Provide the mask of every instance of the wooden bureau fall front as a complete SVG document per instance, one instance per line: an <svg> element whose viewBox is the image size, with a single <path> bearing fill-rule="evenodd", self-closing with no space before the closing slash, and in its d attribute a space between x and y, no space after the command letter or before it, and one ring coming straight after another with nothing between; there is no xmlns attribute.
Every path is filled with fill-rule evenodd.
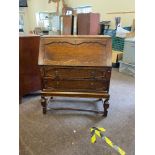
<svg viewBox="0 0 155 155"><path fill-rule="evenodd" d="M111 62L112 49L111 48L111 39L109 36L95 35L75 35L77 36L71 35L57 36L45 36L41 37L40 44L39 58L38 63L40 67L41 73L42 83L41 102L43 109L43 113L46 114L47 108L47 97L60 96L78 97L95 98L104 99L103 102L104 111L102 112L104 116L107 116L109 104L108 101L110 96L109 93L109 87L112 67Z"/></svg>

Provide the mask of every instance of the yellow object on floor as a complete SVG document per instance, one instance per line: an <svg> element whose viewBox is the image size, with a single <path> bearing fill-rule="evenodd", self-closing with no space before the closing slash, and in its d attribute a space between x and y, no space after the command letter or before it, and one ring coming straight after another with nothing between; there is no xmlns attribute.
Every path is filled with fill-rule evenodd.
<svg viewBox="0 0 155 155"><path fill-rule="evenodd" d="M116 63L120 60L122 60L123 54L123 52L113 50L112 53L112 63Z"/></svg>
<svg viewBox="0 0 155 155"><path fill-rule="evenodd" d="M114 149L121 155L125 155L126 154L125 151L116 145L114 144L113 143L108 137L104 136L101 132L105 132L106 130L103 128L92 127L91 129L90 127L91 137L91 143L95 144L93 143L95 143L97 138L96 139L96 135L104 140L108 145Z"/></svg>

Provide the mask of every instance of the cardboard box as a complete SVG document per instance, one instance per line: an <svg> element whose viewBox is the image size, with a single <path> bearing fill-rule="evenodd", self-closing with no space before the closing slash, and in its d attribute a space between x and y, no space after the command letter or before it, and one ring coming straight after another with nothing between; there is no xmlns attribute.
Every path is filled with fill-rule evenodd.
<svg viewBox="0 0 155 155"><path fill-rule="evenodd" d="M121 59L122 61L123 53L123 52L118 51L114 51L113 49L112 54L112 63L118 63Z"/></svg>
<svg viewBox="0 0 155 155"><path fill-rule="evenodd" d="M122 61L119 61L120 65L119 66L119 72L126 73L124 74L130 75L134 77L135 77L135 65L134 64L130 64Z"/></svg>
<svg viewBox="0 0 155 155"><path fill-rule="evenodd" d="M135 32L135 19L133 19L133 21L131 31L134 32Z"/></svg>
<svg viewBox="0 0 155 155"><path fill-rule="evenodd" d="M114 51L113 49L112 54L112 67L115 68L119 68L119 61L122 60L123 56L123 52L118 51Z"/></svg>
<svg viewBox="0 0 155 155"><path fill-rule="evenodd" d="M135 32L131 32L126 34L126 38L131 38L135 37Z"/></svg>

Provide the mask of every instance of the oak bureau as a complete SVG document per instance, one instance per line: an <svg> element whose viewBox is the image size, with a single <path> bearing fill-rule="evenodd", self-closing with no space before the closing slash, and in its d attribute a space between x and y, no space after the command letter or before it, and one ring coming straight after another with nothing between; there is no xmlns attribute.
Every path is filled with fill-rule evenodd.
<svg viewBox="0 0 155 155"><path fill-rule="evenodd" d="M107 116L109 104L108 101L110 96L109 93L109 89L111 74L112 65L111 60L112 51L111 46L111 37L107 36L99 35L58 35L56 36L42 36L40 40L40 46L38 64L40 66L41 74L42 89L41 96L41 104L43 108L43 114L46 114L47 108L47 102L49 97L58 96L78 97L95 98L101 99L103 101L103 105L104 111L95 111L93 112L103 113L103 116ZM83 111L82 109L75 109ZM85 110L86 111L93 111L91 110Z"/></svg>

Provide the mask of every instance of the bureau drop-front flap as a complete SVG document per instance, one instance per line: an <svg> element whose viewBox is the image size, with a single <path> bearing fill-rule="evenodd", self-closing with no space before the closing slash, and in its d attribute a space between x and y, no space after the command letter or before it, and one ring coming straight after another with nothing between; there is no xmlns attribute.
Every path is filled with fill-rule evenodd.
<svg viewBox="0 0 155 155"><path fill-rule="evenodd" d="M95 35L88 35L90 36L82 35L71 35L63 36L57 35L59 36L45 36L41 37L40 45L39 58L38 64L40 65L61 66L111 66L111 57L112 53L111 44L111 39L109 36Z"/></svg>

